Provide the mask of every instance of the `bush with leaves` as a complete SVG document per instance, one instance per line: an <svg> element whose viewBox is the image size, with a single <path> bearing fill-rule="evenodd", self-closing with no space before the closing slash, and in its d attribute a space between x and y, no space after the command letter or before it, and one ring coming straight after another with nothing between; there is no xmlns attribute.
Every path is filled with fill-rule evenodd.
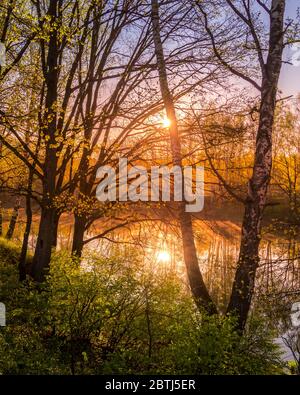
<svg viewBox="0 0 300 395"><path fill-rule="evenodd" d="M278 349L272 339L272 333L267 332L260 320L253 320L246 335L242 337L234 331L235 323L234 318L218 316L208 317L196 310L185 285L174 273L146 268L137 254L132 251L125 253L117 251L110 257L87 257L80 263L66 253L55 254L51 263L51 269L46 282L38 287L28 280L25 284L19 284L16 264L9 258L9 254L2 258L0 265L0 298L7 306L7 326L0 328L0 374L227 374L275 374L283 372Z"/></svg>

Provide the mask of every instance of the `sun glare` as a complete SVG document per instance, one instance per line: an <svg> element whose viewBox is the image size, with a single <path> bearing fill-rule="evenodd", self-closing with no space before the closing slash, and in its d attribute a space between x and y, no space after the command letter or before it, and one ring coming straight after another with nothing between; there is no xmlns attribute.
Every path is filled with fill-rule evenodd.
<svg viewBox="0 0 300 395"><path fill-rule="evenodd" d="M164 128L166 128L170 127L171 123L171 120L170 122L169 118L166 117L164 118L162 123L163 123Z"/></svg>
<svg viewBox="0 0 300 395"><path fill-rule="evenodd" d="M157 255L157 259L160 263L161 262L165 263L170 261L171 259L171 254L170 256L169 252L165 251L160 251Z"/></svg>

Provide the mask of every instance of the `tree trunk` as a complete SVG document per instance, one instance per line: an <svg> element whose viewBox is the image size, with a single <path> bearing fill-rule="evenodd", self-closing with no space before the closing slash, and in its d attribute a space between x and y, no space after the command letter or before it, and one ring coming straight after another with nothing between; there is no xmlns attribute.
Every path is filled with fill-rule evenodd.
<svg viewBox="0 0 300 395"><path fill-rule="evenodd" d="M28 247L30 233L32 221L31 195L32 195L33 172L30 168L28 178L28 191L26 197L26 222L22 245L21 252L19 260L19 281L25 281L26 279L26 262ZM38 150L39 144L39 143L38 143L37 148Z"/></svg>
<svg viewBox="0 0 300 395"><path fill-rule="evenodd" d="M58 17L58 0L50 0L49 8L48 12L49 20L52 25L49 41L46 66L44 71L47 90L45 101L45 106L44 115L41 127L42 131L46 138L46 152L44 164L43 192L42 209L37 243L32 265L32 274L34 279L38 281L43 281L49 267L51 255L51 250L56 242L55 237L57 234L57 227L58 223L57 216L57 212L53 204L56 192L57 147L56 135L57 129L57 109L58 87L58 60L59 56L57 23Z"/></svg>
<svg viewBox="0 0 300 395"><path fill-rule="evenodd" d="M46 208L42 208L41 217L38 236L33 261L31 273L32 276L36 281L41 282L43 281L49 269L50 262L52 249L54 245L54 231L56 223L57 213L53 208Z"/></svg>
<svg viewBox="0 0 300 395"><path fill-rule="evenodd" d="M53 246L56 250L57 245L58 233L58 228L60 216L60 214L56 212L55 212L53 228L52 230L53 234L53 241L52 248Z"/></svg>
<svg viewBox="0 0 300 395"><path fill-rule="evenodd" d="M285 0L272 0L269 47L269 52L263 75L261 97L260 118L256 141L256 148L254 164L252 176L249 182L242 228L240 251L237 269L233 285L232 293L228 307L228 312L237 314L238 320L238 326L240 330L244 329L250 308L252 296L254 291L256 273L259 262L259 247L261 236L261 225L263 213L265 207L268 188L271 175L272 163L272 133L276 103L276 96L279 77L282 63L283 41L283 26L285 6Z"/></svg>
<svg viewBox="0 0 300 395"><path fill-rule="evenodd" d="M13 236L18 217L20 205L20 200L21 199L17 198L13 210L10 221L8 229L6 235L6 239L10 240Z"/></svg>
<svg viewBox="0 0 300 395"><path fill-rule="evenodd" d="M217 310L212 300L204 283L199 267L192 225L191 214L185 211L185 202L183 198L183 202L178 202L178 212L183 244L184 257L188 278L194 300L199 309L205 308L209 314L216 314ZM173 97L169 87L163 49L160 33L159 11L158 0L151 0L152 10L152 20L153 34L157 63L161 92L167 115L170 121L170 134L171 146L173 165L179 166L182 170L182 165L181 146Z"/></svg>
<svg viewBox="0 0 300 395"><path fill-rule="evenodd" d="M80 258L82 256L82 252L84 245L84 235L86 226L86 222L85 218L76 214L75 215L74 231L73 238L72 249L72 253L76 256Z"/></svg>

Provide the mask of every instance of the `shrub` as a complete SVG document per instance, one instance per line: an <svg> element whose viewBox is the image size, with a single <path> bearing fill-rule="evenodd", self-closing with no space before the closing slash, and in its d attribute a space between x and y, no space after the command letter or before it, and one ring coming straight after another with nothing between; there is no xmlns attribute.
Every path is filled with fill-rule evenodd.
<svg viewBox="0 0 300 395"><path fill-rule="evenodd" d="M241 338L234 330L234 317L208 317L196 310L182 280L172 273L150 271L143 266L138 256L131 251L125 255L117 251L109 258L89 256L81 265L66 253L54 254L49 275L45 283L38 287L30 281L19 285L16 265L6 263L11 260L7 254L0 264L0 299L7 305L7 326L0 329L0 374L150 374L273 374L282 372L277 346L272 342L272 334L265 332L260 320L253 320L246 335Z"/></svg>

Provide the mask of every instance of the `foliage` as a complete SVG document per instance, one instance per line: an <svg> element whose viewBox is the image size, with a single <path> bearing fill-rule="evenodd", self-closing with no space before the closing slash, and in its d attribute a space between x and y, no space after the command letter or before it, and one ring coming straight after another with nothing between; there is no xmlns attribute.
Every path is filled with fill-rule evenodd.
<svg viewBox="0 0 300 395"><path fill-rule="evenodd" d="M282 372L277 348L273 343L270 334L263 332L260 324L256 323L245 337L240 337L234 330L234 317L208 317L196 311L190 297L180 279L173 274L164 272L154 272L142 266L139 257L131 251L126 256L117 252L110 258L90 256L80 266L77 260L64 253L57 254L53 257L50 274L45 284L38 287L29 281L25 284L19 285L17 271L8 254L2 255L0 284L1 299L7 306L7 326L0 331L0 374L100 374L109 373L130 374L167 373L178 374L273 374Z"/></svg>

